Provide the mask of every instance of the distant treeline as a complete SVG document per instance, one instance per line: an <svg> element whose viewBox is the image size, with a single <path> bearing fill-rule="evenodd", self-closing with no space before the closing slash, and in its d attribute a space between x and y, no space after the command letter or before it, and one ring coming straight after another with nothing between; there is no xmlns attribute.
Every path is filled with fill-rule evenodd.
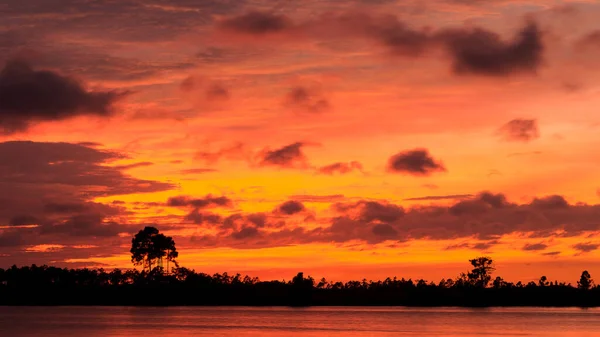
<svg viewBox="0 0 600 337"><path fill-rule="evenodd" d="M318 281L299 273L289 281L263 281L248 276L221 274L209 275L178 267L167 273L161 267L155 267L151 271L121 270L64 269L44 266L18 267L14 266L5 270L0 268L0 305L148 305L157 306L170 305L308 306L478 306L574 306L585 307L600 306L600 287L594 285L588 272L584 271L576 285L548 281L544 276L539 281L525 284L505 282L500 276L492 279L490 274L493 270L491 258L479 258L470 261L474 269L454 279L444 279L437 283L418 280L390 278L380 281L369 281L329 282L324 279Z"/></svg>

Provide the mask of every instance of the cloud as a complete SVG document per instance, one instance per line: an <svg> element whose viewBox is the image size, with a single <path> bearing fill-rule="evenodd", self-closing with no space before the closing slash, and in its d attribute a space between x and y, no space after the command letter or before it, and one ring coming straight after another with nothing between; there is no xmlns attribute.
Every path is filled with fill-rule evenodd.
<svg viewBox="0 0 600 337"><path fill-rule="evenodd" d="M491 209L499 209L511 206L510 205L503 194L494 194L487 192L482 192L474 199L460 201L449 207L448 211L452 214L457 216L466 215L475 215L484 213Z"/></svg>
<svg viewBox="0 0 600 337"><path fill-rule="evenodd" d="M66 234L70 236L81 237L114 237L121 233L128 232L133 234L133 229L125 227L115 222L107 221L106 216L102 214L87 213L70 216L66 221L40 227L41 231L40 232L41 235L50 234Z"/></svg>
<svg viewBox="0 0 600 337"><path fill-rule="evenodd" d="M405 213L404 209L401 207L393 204L377 202L378 201L360 201L353 204L345 204L339 203L334 205L334 208L339 212L344 213L349 212L356 215L358 220L365 222L392 222L397 220L402 217Z"/></svg>
<svg viewBox="0 0 600 337"><path fill-rule="evenodd" d="M120 170L125 170L143 167L146 167L154 165L154 163L150 162L138 162L140 163L136 163L125 165L116 166L115 168L119 169Z"/></svg>
<svg viewBox="0 0 600 337"><path fill-rule="evenodd" d="M3 159L0 163L0 184L16 185L21 184L18 188L36 188L42 190L46 188L50 188L55 184L79 188L78 193L94 196L106 196L139 193L164 191L173 188L172 184L155 181L137 179L123 173L123 167L112 167L105 165L111 162L127 158L127 156L119 152L104 150L79 144L23 141L0 142L0 155Z"/></svg>
<svg viewBox="0 0 600 337"><path fill-rule="evenodd" d="M573 248L583 253L586 253L591 252L597 250L600 246L600 244L588 243L581 243L574 245Z"/></svg>
<svg viewBox="0 0 600 337"><path fill-rule="evenodd" d="M536 198L531 202L531 206L536 208L547 209L568 209L570 206L567 200L563 196L557 195L548 196L544 197Z"/></svg>
<svg viewBox="0 0 600 337"><path fill-rule="evenodd" d="M251 11L250 12L225 19L218 23L218 27L222 30L241 34L258 35L265 35L287 31L294 26L293 22L286 16L269 12Z"/></svg>
<svg viewBox="0 0 600 337"><path fill-rule="evenodd" d="M141 2L136 0L124 0L120 1L100 0L92 2L72 0L51 2L40 0L32 0L26 4L12 3L2 9L3 17L10 21L14 27L19 27L19 33L29 42L43 41L51 36L59 36L66 35L88 39L93 38L101 43L128 42L126 43L173 41L179 37L196 29L199 25L213 22L215 16L226 15L237 12L247 4L247 0L226 1L218 0L205 0L201 1L189 0L150 0ZM131 13L135 13L137 20L132 20ZM76 15L64 15L64 13L76 13Z"/></svg>
<svg viewBox="0 0 600 337"><path fill-rule="evenodd" d="M450 245L444 248L444 250L454 250L463 249L467 249L471 248L471 245L469 243L465 242L458 244Z"/></svg>
<svg viewBox="0 0 600 337"><path fill-rule="evenodd" d="M341 175L350 173L354 171L358 171L363 172L363 167L361 163L354 161L347 163L343 162L339 162L328 165L318 168L318 173L329 175L339 174Z"/></svg>
<svg viewBox="0 0 600 337"><path fill-rule="evenodd" d="M503 76L523 72L535 73L542 63L544 48L541 31L534 22L530 22L510 41L503 41L498 34L479 28L470 30L462 29L449 29L441 32L435 37L441 40L451 55L453 66L453 71L458 74L472 74L494 76Z"/></svg>
<svg viewBox="0 0 600 337"><path fill-rule="evenodd" d="M411 28L409 25L399 20L396 16L390 15L386 15L375 17L366 13L352 13L342 15L337 18L338 22L350 32L376 40L389 49L394 55L401 56L415 57L420 56L429 50L431 43L431 36L426 29L419 30Z"/></svg>
<svg viewBox="0 0 600 337"><path fill-rule="evenodd" d="M285 101L286 106L298 112L321 113L330 109L330 105L329 101L314 89L311 89L301 86L293 87L286 96Z"/></svg>
<svg viewBox="0 0 600 337"><path fill-rule="evenodd" d="M305 207L301 202L293 200L290 200L278 206L277 211L280 213L287 215L292 215L303 212L306 208Z"/></svg>
<svg viewBox="0 0 600 337"><path fill-rule="evenodd" d="M600 30L596 30L587 34L577 42L577 47L582 48L590 48L588 47L600 48Z"/></svg>
<svg viewBox="0 0 600 337"><path fill-rule="evenodd" d="M218 162L223 159L232 160L247 160L250 156L246 150L246 146L242 143L238 142L214 152L200 151L196 153L195 158L197 160L203 161L207 164L214 164Z"/></svg>
<svg viewBox="0 0 600 337"><path fill-rule="evenodd" d="M230 236L236 240L242 240L256 237L260 235L260 233L258 229L254 227L246 227L232 233Z"/></svg>
<svg viewBox="0 0 600 337"><path fill-rule="evenodd" d="M321 243L342 243L358 241L375 244L387 241L405 242L415 240L464 240L463 243L447 247L447 249L461 249L488 250L499 243L503 236L517 234L531 238L566 237L575 237L600 230L600 205L575 204L564 208L540 207L532 202L520 204L511 202L502 194L483 192L471 199L459 201L449 206L418 206L407 209L388 201L361 200L354 202L337 202L331 206L332 213L310 221L310 224L303 224L278 216L279 212L263 213L258 224L250 221L248 215L240 214L233 215L210 227L216 229L217 234L197 237L195 242L202 245L240 247L271 247L296 244ZM241 242L232 239L232 234L248 227L256 228L259 235ZM520 248L525 250L542 249L539 244L530 244ZM594 249L600 245L586 243L577 247L581 249Z"/></svg>
<svg viewBox="0 0 600 337"><path fill-rule="evenodd" d="M548 246L547 244L541 243L538 243L534 244L527 244L522 247L522 250L525 251L538 251L545 250Z"/></svg>
<svg viewBox="0 0 600 337"><path fill-rule="evenodd" d="M113 91L89 91L80 83L72 78L66 77L51 71L41 70L33 70L25 61L13 60L6 63L0 74L0 127L8 134L27 130L31 124L47 121L58 121L77 116L91 116L108 117L114 112L113 105L116 101L123 97L125 93Z"/></svg>
<svg viewBox="0 0 600 337"><path fill-rule="evenodd" d="M130 225L135 215L133 210L129 210L119 203L104 204L94 201L97 197L106 197L129 194L166 191L175 187L170 184L157 181L138 179L124 173L126 166L110 166L113 162L128 158L125 154L114 151L104 150L97 144L35 142L25 141L0 142L0 190L4 191L0 197L0 225L10 225L0 231L0 253L9 255L14 261L23 261L20 254L28 247L39 245L88 245L93 244L102 247L85 252L85 256L116 253L121 250L120 246L128 241L120 235L133 233L141 225ZM60 261L61 257L72 257L83 253L65 249L52 257L52 261ZM42 260L37 263L50 261Z"/></svg>
<svg viewBox="0 0 600 337"><path fill-rule="evenodd" d="M426 149L415 149L413 150L401 152L393 156L389 159L387 168L389 172L407 174L417 176L428 176L436 172L447 172L447 170L442 162L435 160Z"/></svg>
<svg viewBox="0 0 600 337"><path fill-rule="evenodd" d="M299 201L300 202L326 203L329 203L336 202L344 200L344 195L338 194L336 195L295 195L290 197L290 199Z"/></svg>
<svg viewBox="0 0 600 337"><path fill-rule="evenodd" d="M378 224L372 227L372 229L373 234L374 234L381 237L390 237L395 238L398 234L396 229L395 229L391 226L387 224Z"/></svg>
<svg viewBox="0 0 600 337"><path fill-rule="evenodd" d="M221 223L223 220L222 216L216 214L199 212L201 210L197 208L192 211L183 218L187 221L190 221L196 224L215 225Z"/></svg>
<svg viewBox="0 0 600 337"><path fill-rule="evenodd" d="M87 211L90 207L87 203L49 203L45 205L44 209L46 213L57 214L64 214L77 213Z"/></svg>
<svg viewBox="0 0 600 337"><path fill-rule="evenodd" d="M195 94L199 91L203 93L204 97L203 98L208 102L213 101L217 101L228 100L230 97L230 92L228 88L221 84L209 81L196 76L189 76L181 82L179 88L184 92L190 92Z"/></svg>
<svg viewBox="0 0 600 337"><path fill-rule="evenodd" d="M501 127L498 132L504 139L508 141L523 142L528 142L536 139L540 137L539 129L538 127L537 120L531 119L514 119L509 122Z"/></svg>
<svg viewBox="0 0 600 337"><path fill-rule="evenodd" d="M451 195L431 196L416 197L404 199L406 201L430 201L447 200L460 199L464 199L473 197L473 195L471 194L459 194L455 195Z"/></svg>
<svg viewBox="0 0 600 337"><path fill-rule="evenodd" d="M9 221L9 225L12 226L20 226L37 225L39 222L38 218L35 217L30 215L19 215L12 217Z"/></svg>
<svg viewBox="0 0 600 337"><path fill-rule="evenodd" d="M206 90L206 98L209 100L226 100L230 98L230 93L228 89L222 85L214 83L215 84L210 85Z"/></svg>
<svg viewBox="0 0 600 337"><path fill-rule="evenodd" d="M480 242L472 245L471 248L476 250L485 251L489 250L491 248L499 243L497 240L490 240L492 241L484 242Z"/></svg>
<svg viewBox="0 0 600 337"><path fill-rule="evenodd" d="M510 39L504 39L497 33L483 28L445 27L434 29L428 27L414 28L394 15L377 15L367 12L357 12L329 13L314 15L312 19L302 22L294 22L286 16L265 12L254 11L222 21L219 27L224 30L260 37L276 34L286 36L288 40L302 38L308 38L318 40L335 40L351 38L360 38L373 41L385 48L394 56L415 58L440 55L434 52L439 49L446 51L446 56L452 65L453 74L462 75L467 74L498 77L522 73L536 73L542 64L544 51L543 34L536 22L530 20Z"/></svg>
<svg viewBox="0 0 600 337"><path fill-rule="evenodd" d="M217 172L217 170L216 169L206 168L195 168L193 169L188 169L182 170L181 169L180 174L187 175L201 174Z"/></svg>
<svg viewBox="0 0 600 337"><path fill-rule="evenodd" d="M302 149L306 144L302 142L295 142L297 143L290 144L278 149L272 150L264 149L259 156L259 166L276 166L286 168L294 168L299 167L303 168L307 166L307 159L302 150Z"/></svg>
<svg viewBox="0 0 600 337"><path fill-rule="evenodd" d="M232 200L224 196L219 197L215 197L211 195L208 195L202 198L192 198L188 196L178 196L169 198L167 202L167 206L174 207L193 207L198 209L212 207L229 207L233 205Z"/></svg>

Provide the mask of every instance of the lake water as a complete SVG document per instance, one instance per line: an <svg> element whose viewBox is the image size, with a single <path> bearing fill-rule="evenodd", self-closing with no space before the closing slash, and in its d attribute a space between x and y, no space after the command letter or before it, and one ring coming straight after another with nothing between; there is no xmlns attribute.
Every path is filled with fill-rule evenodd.
<svg viewBox="0 0 600 337"><path fill-rule="evenodd" d="M576 336L600 336L600 309L557 309L535 308L485 309L438 308L428 309L402 308L346 308L330 307L299 309L287 308L268 308L220 307L216 308L194 307L159 308L109 307L0 307L0 336L14 337L29 336L98 337L110 336L151 337L176 336L180 337L195 336L362 336Z"/></svg>

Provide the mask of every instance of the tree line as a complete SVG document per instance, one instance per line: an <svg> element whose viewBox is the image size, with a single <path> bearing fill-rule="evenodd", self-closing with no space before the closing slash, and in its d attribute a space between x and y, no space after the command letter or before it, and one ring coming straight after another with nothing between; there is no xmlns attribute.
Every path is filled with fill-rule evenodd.
<svg viewBox="0 0 600 337"><path fill-rule="evenodd" d="M141 270L70 269L35 265L0 269L0 305L185 305L308 306L312 305L421 306L574 306L586 307L600 306L600 286L596 286L588 271L583 271L576 285L548 280L544 275L536 282L508 282L497 276L493 278L494 262L490 257L480 257L470 260L471 269L455 278L442 279L438 282L429 282L422 279L414 280L394 277L376 281L363 279L359 281L331 282L325 279L316 280L300 272L289 281L262 281L255 277L219 273L211 275L180 267L176 260L178 254L173 239L162 234L152 227L146 227L133 237L131 252L134 265L142 266ZM164 267L163 258L170 267Z"/></svg>

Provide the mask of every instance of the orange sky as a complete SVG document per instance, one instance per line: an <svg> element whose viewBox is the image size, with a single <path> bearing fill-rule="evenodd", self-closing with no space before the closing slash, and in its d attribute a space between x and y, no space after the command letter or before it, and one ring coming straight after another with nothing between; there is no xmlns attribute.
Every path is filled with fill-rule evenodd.
<svg viewBox="0 0 600 337"><path fill-rule="evenodd" d="M252 1L135 0L86 2L33 0L0 6L0 54L3 67L0 77L0 190L0 267L34 263L67 266L131 267L128 253L131 235L148 224L175 237L182 265L204 272L243 272L265 278L289 279L298 271L332 279L399 277L452 278L468 268L468 258L486 254L496 259L499 274L510 280L555 279L574 282L583 269L600 273L600 185L598 174L600 72L596 66L600 51L599 1L454 0Z"/></svg>

